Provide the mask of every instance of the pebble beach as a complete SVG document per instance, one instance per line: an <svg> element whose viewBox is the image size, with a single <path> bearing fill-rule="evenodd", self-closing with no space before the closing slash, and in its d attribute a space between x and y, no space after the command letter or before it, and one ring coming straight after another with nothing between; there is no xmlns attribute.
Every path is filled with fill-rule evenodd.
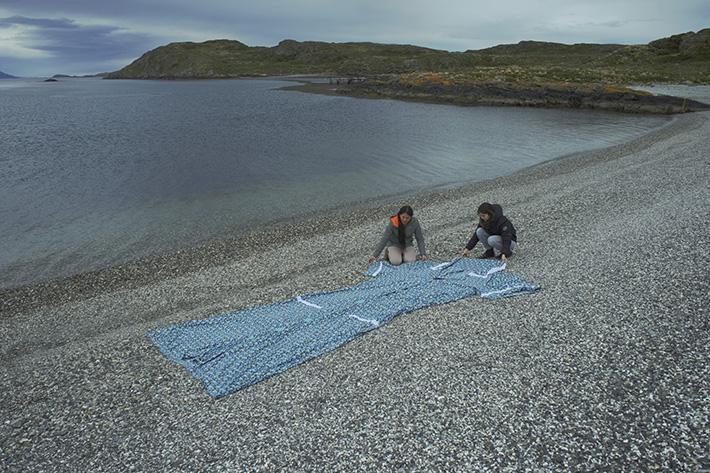
<svg viewBox="0 0 710 473"><path fill-rule="evenodd" d="M0 292L0 460L3 471L505 471L513 472L622 471L710 472L710 296L710 113L683 114L664 127L622 145L560 158L494 180L393 199L274 225L270 229L71 278ZM357 284L389 215L408 202L424 227L430 258L445 261L457 256L473 230L475 209L483 201L500 203L518 231L519 247L508 268L543 289L535 294L497 300L467 299L406 314L329 353L216 401L182 368L166 359L145 335L150 329Z"/></svg>

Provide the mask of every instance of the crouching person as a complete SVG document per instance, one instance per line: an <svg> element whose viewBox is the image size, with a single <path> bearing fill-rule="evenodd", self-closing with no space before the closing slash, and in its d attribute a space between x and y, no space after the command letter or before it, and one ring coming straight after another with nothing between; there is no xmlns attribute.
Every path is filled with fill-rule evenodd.
<svg viewBox="0 0 710 473"><path fill-rule="evenodd" d="M462 256L468 256L470 252L480 240L486 251L479 258L491 258L495 257L505 260L511 256L517 245L517 238L515 228L508 218L503 215L502 206L495 204L484 202L478 208L479 221L474 233L466 245L462 252Z"/></svg>
<svg viewBox="0 0 710 473"><path fill-rule="evenodd" d="M424 260L427 259L425 247L425 243L420 223L413 215L413 209L408 205L402 207L396 215L391 216L382 236L375 250L368 260L368 265L377 259L384 248L385 250L385 257L394 265L398 265L402 263L414 262L416 259L416 252L414 248L413 239L416 238L420 259Z"/></svg>

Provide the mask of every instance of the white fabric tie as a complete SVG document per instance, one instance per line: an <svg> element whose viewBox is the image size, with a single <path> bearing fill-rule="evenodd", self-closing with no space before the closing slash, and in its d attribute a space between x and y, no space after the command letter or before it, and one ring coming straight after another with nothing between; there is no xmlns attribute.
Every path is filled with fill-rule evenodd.
<svg viewBox="0 0 710 473"><path fill-rule="evenodd" d="M443 263L433 266L429 269L433 270L437 270L450 265L454 263L454 261L451 261Z"/></svg>
<svg viewBox="0 0 710 473"><path fill-rule="evenodd" d="M373 277L377 276L382 270L383 268L383 263L384 262L380 261L378 269L372 274L372 278Z"/></svg>
<svg viewBox="0 0 710 473"><path fill-rule="evenodd" d="M379 326L379 322L373 319L368 319L362 318L353 314L347 314L347 316L353 318L357 320L371 325L375 327ZM322 309L322 307L313 303L309 302L305 300L300 296L295 299L299 302L308 306L313 307L318 309Z"/></svg>
<svg viewBox="0 0 710 473"><path fill-rule="evenodd" d="M365 319L352 314L348 314L348 317L350 317L358 320L362 322L370 324L376 327L379 326L379 322L375 320L371 319Z"/></svg>
<svg viewBox="0 0 710 473"><path fill-rule="evenodd" d="M468 276L483 278L486 278L493 274L497 272L503 271L506 267L508 263L504 263L500 266L489 269L486 273L482 275L474 272L470 272L469 271Z"/></svg>
<svg viewBox="0 0 710 473"><path fill-rule="evenodd" d="M308 306L316 308L321 309L322 307L313 303L306 301L300 296L298 296L296 300L299 302Z"/></svg>
<svg viewBox="0 0 710 473"><path fill-rule="evenodd" d="M514 287L510 287L500 290L483 293L480 294L481 297L485 297L496 294L504 294L510 292L515 291L521 288L520 286L512 286Z"/></svg>

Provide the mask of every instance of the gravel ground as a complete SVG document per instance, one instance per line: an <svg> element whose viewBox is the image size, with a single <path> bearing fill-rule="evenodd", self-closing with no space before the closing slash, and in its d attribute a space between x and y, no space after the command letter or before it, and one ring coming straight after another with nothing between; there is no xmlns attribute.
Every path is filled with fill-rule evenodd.
<svg viewBox="0 0 710 473"><path fill-rule="evenodd" d="M426 230L431 257L448 260L461 248L470 234L475 207L484 200L500 202L519 230L520 252L511 260L511 269L544 288L536 294L496 301L471 299L410 313L322 357L219 400L213 400L183 369L164 358L145 336L151 328L356 283L388 215L401 201L284 224L261 235L255 234L72 279L3 293L0 323L0 458L3 471L528 471L709 471L710 375L708 321L710 194L710 113L684 115L666 127L627 144L548 162L504 178L409 198Z"/></svg>

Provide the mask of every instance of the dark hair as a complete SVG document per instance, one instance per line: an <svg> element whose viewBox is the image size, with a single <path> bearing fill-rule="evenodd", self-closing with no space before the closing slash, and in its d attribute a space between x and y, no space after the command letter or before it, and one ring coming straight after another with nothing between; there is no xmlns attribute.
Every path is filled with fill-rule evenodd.
<svg viewBox="0 0 710 473"><path fill-rule="evenodd" d="M405 213L412 217L414 212L411 206L407 205L403 205L399 210L397 214L399 215Z"/></svg>
<svg viewBox="0 0 710 473"><path fill-rule="evenodd" d="M405 213L412 217L414 212L411 206L407 205L401 207L397 214L398 220L399 220L398 235L399 244L401 245L402 249L406 248L405 230L400 218L401 214Z"/></svg>
<svg viewBox="0 0 710 473"><path fill-rule="evenodd" d="M485 202L481 204L480 204L477 212L478 214L485 213L493 217L495 214L492 204L488 203L489 202Z"/></svg>

